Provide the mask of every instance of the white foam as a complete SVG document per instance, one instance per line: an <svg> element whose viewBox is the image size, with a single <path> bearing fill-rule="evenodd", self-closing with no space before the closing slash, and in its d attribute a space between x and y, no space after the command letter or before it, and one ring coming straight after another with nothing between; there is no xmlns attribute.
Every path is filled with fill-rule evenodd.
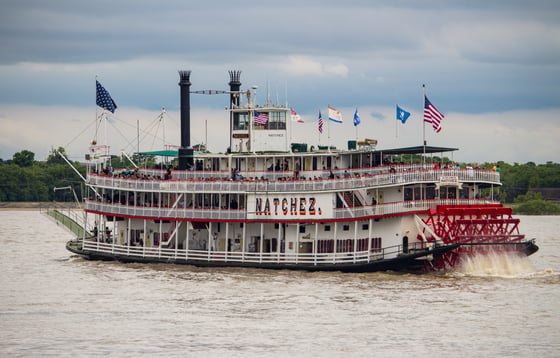
<svg viewBox="0 0 560 358"><path fill-rule="evenodd" d="M528 257L515 254L499 253L490 253L471 255L463 255L455 272L462 274L472 276L485 276L508 277L517 277L535 274L536 270L528 258Z"/></svg>

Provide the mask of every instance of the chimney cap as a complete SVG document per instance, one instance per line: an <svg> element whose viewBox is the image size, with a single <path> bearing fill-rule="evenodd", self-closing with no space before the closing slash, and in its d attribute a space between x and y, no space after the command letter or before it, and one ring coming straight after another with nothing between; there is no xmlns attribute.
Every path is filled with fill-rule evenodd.
<svg viewBox="0 0 560 358"><path fill-rule="evenodd" d="M230 83L228 84L233 85L231 84L241 85L240 79L241 71L242 70L229 70L230 79Z"/></svg>
<svg viewBox="0 0 560 358"><path fill-rule="evenodd" d="M190 77L191 71L189 70L179 70L180 80L179 85L183 84L188 85L190 85Z"/></svg>

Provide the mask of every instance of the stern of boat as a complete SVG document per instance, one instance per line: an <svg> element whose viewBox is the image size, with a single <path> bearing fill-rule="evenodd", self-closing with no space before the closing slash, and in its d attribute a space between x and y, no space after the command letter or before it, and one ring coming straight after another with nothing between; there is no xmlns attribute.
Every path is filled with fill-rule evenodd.
<svg viewBox="0 0 560 358"><path fill-rule="evenodd" d="M459 245L454 250L446 252L430 261L426 261L426 271L449 271L458 266L462 258L475 255L494 254L529 256L537 252L539 248L535 243L535 239L526 240L524 235L519 232L519 219L513 217L511 208L498 204L481 206L469 205L440 205L429 211L426 219L416 218L420 221L421 233L418 238L422 241L431 242L441 241L448 245L453 244Z"/></svg>

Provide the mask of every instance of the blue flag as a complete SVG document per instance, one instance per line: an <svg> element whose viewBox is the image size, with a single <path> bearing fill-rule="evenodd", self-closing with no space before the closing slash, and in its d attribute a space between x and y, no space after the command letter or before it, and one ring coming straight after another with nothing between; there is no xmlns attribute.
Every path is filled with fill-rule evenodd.
<svg viewBox="0 0 560 358"><path fill-rule="evenodd" d="M109 93L96 79L96 103L98 106L103 108L113 113L114 113L117 107L116 103L114 102Z"/></svg>
<svg viewBox="0 0 560 358"><path fill-rule="evenodd" d="M358 113L358 109L356 108L353 119L354 126L355 126L359 125L361 121Z"/></svg>
<svg viewBox="0 0 560 358"><path fill-rule="evenodd" d="M397 105L396 108L396 119L401 121L404 124L409 117L410 115L410 113L404 110Z"/></svg>

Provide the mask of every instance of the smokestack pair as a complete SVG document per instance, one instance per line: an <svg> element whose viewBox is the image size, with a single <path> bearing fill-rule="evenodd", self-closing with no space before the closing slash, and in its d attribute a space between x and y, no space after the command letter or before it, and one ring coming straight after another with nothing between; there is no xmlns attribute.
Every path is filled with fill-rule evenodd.
<svg viewBox="0 0 560 358"><path fill-rule="evenodd" d="M179 80L180 92L181 144L178 152L179 166L178 170L184 170L193 168L194 162L193 155L194 151L190 142L190 88L191 84L190 79L191 70L184 70L179 71L180 81ZM241 71L229 71L230 79L229 85L230 87L230 102L232 106L239 106L239 91L241 86L240 77ZM230 119L230 126L232 122Z"/></svg>

